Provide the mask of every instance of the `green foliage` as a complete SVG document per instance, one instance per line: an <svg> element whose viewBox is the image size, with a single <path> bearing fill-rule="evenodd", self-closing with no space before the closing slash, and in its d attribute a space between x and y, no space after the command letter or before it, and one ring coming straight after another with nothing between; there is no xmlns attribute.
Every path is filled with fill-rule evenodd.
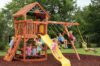
<svg viewBox="0 0 100 66"><path fill-rule="evenodd" d="M6 42L2 42L4 41L0 42L0 50L7 50L8 48L8 43Z"/></svg>
<svg viewBox="0 0 100 66"><path fill-rule="evenodd" d="M14 29L13 22L14 24L13 18L13 14L17 12L19 10L26 5L37 1L38 2L43 6L50 16L50 20L59 21L72 21L79 22L80 24L79 29L80 29L83 36L84 37L88 37L90 42L98 44L99 47L100 45L99 46L100 40L100 34L99 36L100 32L100 25L99 27L100 21L100 1L98 0L92 0L92 3L88 6L87 6L82 10L79 9L81 8L77 8L75 2L75 0L12 0L12 2L6 5L5 9L2 9L2 11L0 13L0 40L1 43L0 44L1 47L5 47L9 40L9 36L15 35L14 34ZM68 29L73 29L71 30L75 31L75 34L74 35L79 39L80 36L77 34L78 32L76 28L77 27L73 27ZM52 30L49 28L49 31L50 35L54 36L52 35L54 34ZM56 26L59 31L62 32L59 28L59 27ZM55 31L54 27L53 29L55 32L56 33L58 33L56 29ZM30 16L27 18L31 18Z"/></svg>
<svg viewBox="0 0 100 66"><path fill-rule="evenodd" d="M88 11L87 17L87 19L88 17L87 22L91 24L89 27L88 31L92 33L93 34L89 34L89 37L93 39L90 40L97 43L100 43L100 38L99 40L100 36L99 33L100 35L100 24L99 26L100 22L100 3L99 5L100 1L98 0L92 0L92 4L88 6L88 9L89 13ZM93 37L95 38L92 38ZM99 44L99 46L100 46L100 45Z"/></svg>
<svg viewBox="0 0 100 66"><path fill-rule="evenodd" d="M88 7L87 5L84 9L83 7L83 10L77 9L76 13L74 18L75 18L76 21L80 23L80 29L82 33L83 37L88 37L89 41L90 42L95 43L99 46L100 46L99 42L100 44L100 38L99 40L100 36L99 33L100 35L100 1L98 0L93 0L90 2L92 2Z"/></svg>
<svg viewBox="0 0 100 66"><path fill-rule="evenodd" d="M74 10L74 6L73 6L75 2L73 1L75 0L55 0L51 1L53 0L49 0L43 5L50 15L51 16L51 20L60 21L66 21L67 19L68 17L69 19L69 15L70 16L72 11Z"/></svg>
<svg viewBox="0 0 100 66"><path fill-rule="evenodd" d="M97 47L97 44L93 43L91 43L91 47L94 47L92 48Z"/></svg>
<svg viewBox="0 0 100 66"><path fill-rule="evenodd" d="M66 21L66 20L74 9L74 2L75 4L74 0L12 0L12 2L8 3L4 9L2 9L2 11L0 13L0 20L1 18L0 23L0 38L1 36L0 40L1 44L0 42L0 47L4 47L3 48L7 45L4 44L7 44L9 40L9 36L15 35L14 34L14 29L13 22L14 24L13 18L13 14L17 12L19 10L26 5L34 2L38 2L46 9L49 14L51 18L49 19L53 20L62 21Z"/></svg>
<svg viewBox="0 0 100 66"><path fill-rule="evenodd" d="M2 12L0 14L0 20L1 18L0 23L0 47L3 51L5 48L5 47L7 44L9 40L9 36L13 33L12 29L13 31L13 25L12 21L13 21L11 14L13 14L9 11L11 10L2 9Z"/></svg>

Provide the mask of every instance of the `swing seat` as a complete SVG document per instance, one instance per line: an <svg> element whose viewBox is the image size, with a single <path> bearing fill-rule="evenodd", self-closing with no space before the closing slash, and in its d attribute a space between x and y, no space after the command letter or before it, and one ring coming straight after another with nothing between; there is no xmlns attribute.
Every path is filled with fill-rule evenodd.
<svg viewBox="0 0 100 66"><path fill-rule="evenodd" d="M82 42L82 47L85 49L89 49L87 47L87 43L86 42Z"/></svg>

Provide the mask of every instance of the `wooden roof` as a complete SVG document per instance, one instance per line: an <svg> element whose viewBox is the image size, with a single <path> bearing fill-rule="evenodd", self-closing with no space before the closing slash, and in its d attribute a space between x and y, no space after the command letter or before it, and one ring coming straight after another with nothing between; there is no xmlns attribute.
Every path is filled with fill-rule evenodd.
<svg viewBox="0 0 100 66"><path fill-rule="evenodd" d="M33 8L36 6L40 6L39 7L44 13L44 15L45 13L48 18L49 16L45 9L37 2L33 3L32 3L28 5L27 5L22 8L17 12L13 15L14 17L23 16L27 13Z"/></svg>

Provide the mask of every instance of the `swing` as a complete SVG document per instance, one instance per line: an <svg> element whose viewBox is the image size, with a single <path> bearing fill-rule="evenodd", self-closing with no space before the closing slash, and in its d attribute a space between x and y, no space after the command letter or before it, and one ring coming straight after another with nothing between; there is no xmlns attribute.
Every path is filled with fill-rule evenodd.
<svg viewBox="0 0 100 66"><path fill-rule="evenodd" d="M49 29L51 29L53 34L57 37L57 40L59 38L56 36L59 36L57 34L62 32L64 31L59 28L60 26L59 24L59 26L56 24L50 24ZM63 47L62 46L62 44L64 44L68 41L65 42L64 40L64 43L62 43L58 41L59 46ZM65 48L65 47L64 46L64 48Z"/></svg>
<svg viewBox="0 0 100 66"><path fill-rule="evenodd" d="M87 44L84 40L80 30L79 31L79 27L77 25L77 29L81 38L82 42L80 43L82 43L82 47L83 47L85 51L92 51L97 52L96 49L92 48L88 48L87 45Z"/></svg>
<svg viewBox="0 0 100 66"><path fill-rule="evenodd" d="M77 29L79 34L82 41L81 44L82 42L82 47L85 49L87 49L87 44L84 40L80 30L78 26L77 25Z"/></svg>

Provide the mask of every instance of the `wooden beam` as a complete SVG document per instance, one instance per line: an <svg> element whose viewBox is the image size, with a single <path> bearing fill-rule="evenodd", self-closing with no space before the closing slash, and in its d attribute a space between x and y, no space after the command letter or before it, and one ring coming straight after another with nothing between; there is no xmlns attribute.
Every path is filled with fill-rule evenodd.
<svg viewBox="0 0 100 66"><path fill-rule="evenodd" d="M74 26L74 25L78 26L80 24L76 22L75 23L73 22L61 22L53 21L49 21L46 23L53 24L61 24L67 26Z"/></svg>
<svg viewBox="0 0 100 66"><path fill-rule="evenodd" d="M69 37L69 32L66 26L64 26L65 30L67 34L71 44L75 52L78 59L79 61L80 59L80 57L77 51L75 45L74 47L74 43Z"/></svg>

